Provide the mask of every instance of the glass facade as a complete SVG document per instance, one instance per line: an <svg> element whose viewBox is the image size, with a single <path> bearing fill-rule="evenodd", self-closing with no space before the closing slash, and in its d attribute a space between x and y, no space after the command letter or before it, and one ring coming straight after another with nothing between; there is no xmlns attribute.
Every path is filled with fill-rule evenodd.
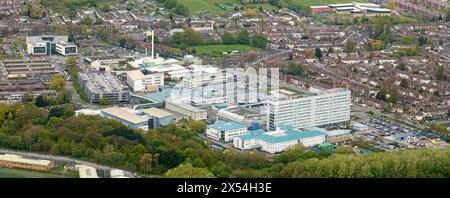
<svg viewBox="0 0 450 198"><path fill-rule="evenodd" d="M75 47L66 47L65 50L65 54L73 54L77 53L77 48Z"/></svg>
<svg viewBox="0 0 450 198"><path fill-rule="evenodd" d="M45 47L34 47L33 49L33 53L36 54L46 54L47 52L47 48Z"/></svg>

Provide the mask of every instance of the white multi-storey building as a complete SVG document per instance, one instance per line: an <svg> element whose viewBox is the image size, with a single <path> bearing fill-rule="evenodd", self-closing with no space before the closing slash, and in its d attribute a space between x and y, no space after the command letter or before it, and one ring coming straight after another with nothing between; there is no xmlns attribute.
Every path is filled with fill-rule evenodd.
<svg viewBox="0 0 450 198"><path fill-rule="evenodd" d="M239 136L243 135L247 133L247 127L244 125L239 123L233 122L218 121L215 123L207 126L206 135L208 137L215 140L220 141L228 142L233 140L233 138Z"/></svg>
<svg viewBox="0 0 450 198"><path fill-rule="evenodd" d="M44 36L27 36L26 38L27 48L27 52L32 55L47 55L60 54L65 56L70 55L75 55L78 53L78 49L75 44L68 41L68 36L50 35L46 35Z"/></svg>
<svg viewBox="0 0 450 198"><path fill-rule="evenodd" d="M131 88L134 92L139 92L143 91L145 92L148 88L148 86L153 85L160 87L164 86L164 73L157 73L143 74L141 70L135 70L131 71L127 71L127 83Z"/></svg>
<svg viewBox="0 0 450 198"><path fill-rule="evenodd" d="M297 128L305 128L317 126L325 126L350 122L350 114L351 91L346 89L340 88L322 90L310 88L308 92L295 95L290 95L286 96L282 91L274 97L268 102L268 119L267 128L270 130L274 130L276 125L291 125Z"/></svg>

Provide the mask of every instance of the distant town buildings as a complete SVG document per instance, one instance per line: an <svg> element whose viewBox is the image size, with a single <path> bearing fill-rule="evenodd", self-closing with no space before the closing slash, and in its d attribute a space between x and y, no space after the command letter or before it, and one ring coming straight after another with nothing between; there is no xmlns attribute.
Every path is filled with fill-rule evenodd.
<svg viewBox="0 0 450 198"><path fill-rule="evenodd" d="M209 33L214 31L214 21L206 21L194 20L190 20L188 26L189 24L189 28L191 28L196 31L202 33Z"/></svg>
<svg viewBox="0 0 450 198"><path fill-rule="evenodd" d="M70 55L74 55L78 53L78 49L75 44L68 41L68 36L45 35L45 36L26 36L27 49L28 53L32 55L48 55L59 54L65 56Z"/></svg>
<svg viewBox="0 0 450 198"><path fill-rule="evenodd" d="M0 0L0 15L9 15L18 14L22 13L24 9L25 9L27 4L36 4L40 3L41 0Z"/></svg>

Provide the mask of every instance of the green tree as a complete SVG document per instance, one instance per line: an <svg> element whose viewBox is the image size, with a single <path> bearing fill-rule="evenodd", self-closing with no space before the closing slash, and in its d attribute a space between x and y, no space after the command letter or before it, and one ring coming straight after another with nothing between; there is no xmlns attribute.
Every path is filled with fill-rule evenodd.
<svg viewBox="0 0 450 198"><path fill-rule="evenodd" d="M98 102L99 102L100 105L105 105L103 106L108 105L110 104L110 103L108 99L109 98L100 98Z"/></svg>
<svg viewBox="0 0 450 198"><path fill-rule="evenodd" d="M387 90L385 85L383 84L381 84L380 89L376 96L376 99L384 101L387 101Z"/></svg>
<svg viewBox="0 0 450 198"><path fill-rule="evenodd" d="M385 45L385 43L381 40L377 40L373 42L372 41L371 47L372 49L377 51L383 49L384 49Z"/></svg>
<svg viewBox="0 0 450 198"><path fill-rule="evenodd" d="M414 42L412 38L413 37L407 36L402 36L400 40L401 44L409 45L414 44Z"/></svg>
<svg viewBox="0 0 450 198"><path fill-rule="evenodd" d="M355 44L352 38L351 37L347 39L346 46L346 51L347 53L351 53L354 52L356 44L355 46Z"/></svg>
<svg viewBox="0 0 450 198"><path fill-rule="evenodd" d="M169 178L213 178L214 176L208 169L204 168L200 168L194 167L190 164L182 164L177 167L172 169L171 169L164 174L164 177Z"/></svg>
<svg viewBox="0 0 450 198"><path fill-rule="evenodd" d="M339 154L353 154L355 153L352 147L348 146L340 146L336 148L336 153Z"/></svg>
<svg viewBox="0 0 450 198"><path fill-rule="evenodd" d="M321 59L323 57L322 52L320 48L316 48L315 51L315 56L319 59Z"/></svg>
<svg viewBox="0 0 450 198"><path fill-rule="evenodd" d="M425 45L427 42L427 37L421 36L420 36L418 40L418 45L421 46Z"/></svg>
<svg viewBox="0 0 450 198"><path fill-rule="evenodd" d="M88 16L87 16L83 18L80 22L81 25L85 25L90 26L93 24L93 19L92 19Z"/></svg>
<svg viewBox="0 0 450 198"><path fill-rule="evenodd" d="M267 46L268 41L266 36L262 34L258 33L256 34L252 37L252 46L259 48L265 49Z"/></svg>
<svg viewBox="0 0 450 198"><path fill-rule="evenodd" d="M222 40L224 44L232 44L236 43L236 39L235 38L232 34L228 32L224 32L224 34L222 36Z"/></svg>
<svg viewBox="0 0 450 198"><path fill-rule="evenodd" d="M445 81L447 79L447 75L443 66L441 65L437 66L437 67L435 75L436 80L443 81Z"/></svg>
<svg viewBox="0 0 450 198"><path fill-rule="evenodd" d="M35 104L37 107L43 107L47 106L47 104L44 97L41 95L40 95L36 97Z"/></svg>
<svg viewBox="0 0 450 198"><path fill-rule="evenodd" d="M398 89L396 85L393 85L391 88L390 92L389 101L389 102L393 104L397 104L399 100L399 96L400 94Z"/></svg>
<svg viewBox="0 0 450 198"><path fill-rule="evenodd" d="M32 5L30 9L30 17L36 19L38 19L42 17L42 8L41 10L40 6L36 5Z"/></svg>
<svg viewBox="0 0 450 198"><path fill-rule="evenodd" d="M55 74L52 79L52 80L50 84L50 88L57 91L58 92L60 92L65 89L64 88L66 84L66 82L63 75L61 74Z"/></svg>
<svg viewBox="0 0 450 198"><path fill-rule="evenodd" d="M152 169L152 162L153 158L151 154L147 153L145 153L140 157L139 164L140 170L145 173L150 173Z"/></svg>
<svg viewBox="0 0 450 198"><path fill-rule="evenodd" d="M182 161L182 157L177 152L173 150L169 150L169 151L162 152L160 156L160 160L161 164L168 168L172 168L178 166Z"/></svg>
<svg viewBox="0 0 450 198"><path fill-rule="evenodd" d="M286 74L288 74L296 76L302 76L304 72L303 68L300 64L296 64L294 61L290 61L286 70L285 71Z"/></svg>
<svg viewBox="0 0 450 198"><path fill-rule="evenodd" d="M442 135L447 136L449 135L449 131L444 125L440 124L434 124L431 126L432 130L433 130Z"/></svg>
<svg viewBox="0 0 450 198"><path fill-rule="evenodd" d="M408 88L409 87L408 82L406 79L402 79L400 83L400 87L404 88Z"/></svg>
<svg viewBox="0 0 450 198"><path fill-rule="evenodd" d="M402 62L398 65L398 69L403 70L401 71L406 71L407 69L406 64L403 62Z"/></svg>
<svg viewBox="0 0 450 198"><path fill-rule="evenodd" d="M177 4L175 9L175 13L179 15L188 16L189 14L189 9L185 6L182 4Z"/></svg>
<svg viewBox="0 0 450 198"><path fill-rule="evenodd" d="M201 133L205 132L206 128L206 123L202 121L192 120L190 120L187 124L188 129L197 133Z"/></svg>
<svg viewBox="0 0 450 198"><path fill-rule="evenodd" d="M66 68L69 74L71 75L73 81L77 79L78 71L79 73L78 58L75 56L71 56L65 61Z"/></svg>
<svg viewBox="0 0 450 198"><path fill-rule="evenodd" d="M241 29L239 33L237 38L237 42L240 44L250 44L250 37L248 31L245 29Z"/></svg>

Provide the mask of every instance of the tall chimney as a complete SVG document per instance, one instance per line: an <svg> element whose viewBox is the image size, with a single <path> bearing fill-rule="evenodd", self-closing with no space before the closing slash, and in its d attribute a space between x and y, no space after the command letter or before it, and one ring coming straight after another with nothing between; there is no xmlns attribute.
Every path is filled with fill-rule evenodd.
<svg viewBox="0 0 450 198"><path fill-rule="evenodd" d="M154 59L154 30L152 30L152 59Z"/></svg>

